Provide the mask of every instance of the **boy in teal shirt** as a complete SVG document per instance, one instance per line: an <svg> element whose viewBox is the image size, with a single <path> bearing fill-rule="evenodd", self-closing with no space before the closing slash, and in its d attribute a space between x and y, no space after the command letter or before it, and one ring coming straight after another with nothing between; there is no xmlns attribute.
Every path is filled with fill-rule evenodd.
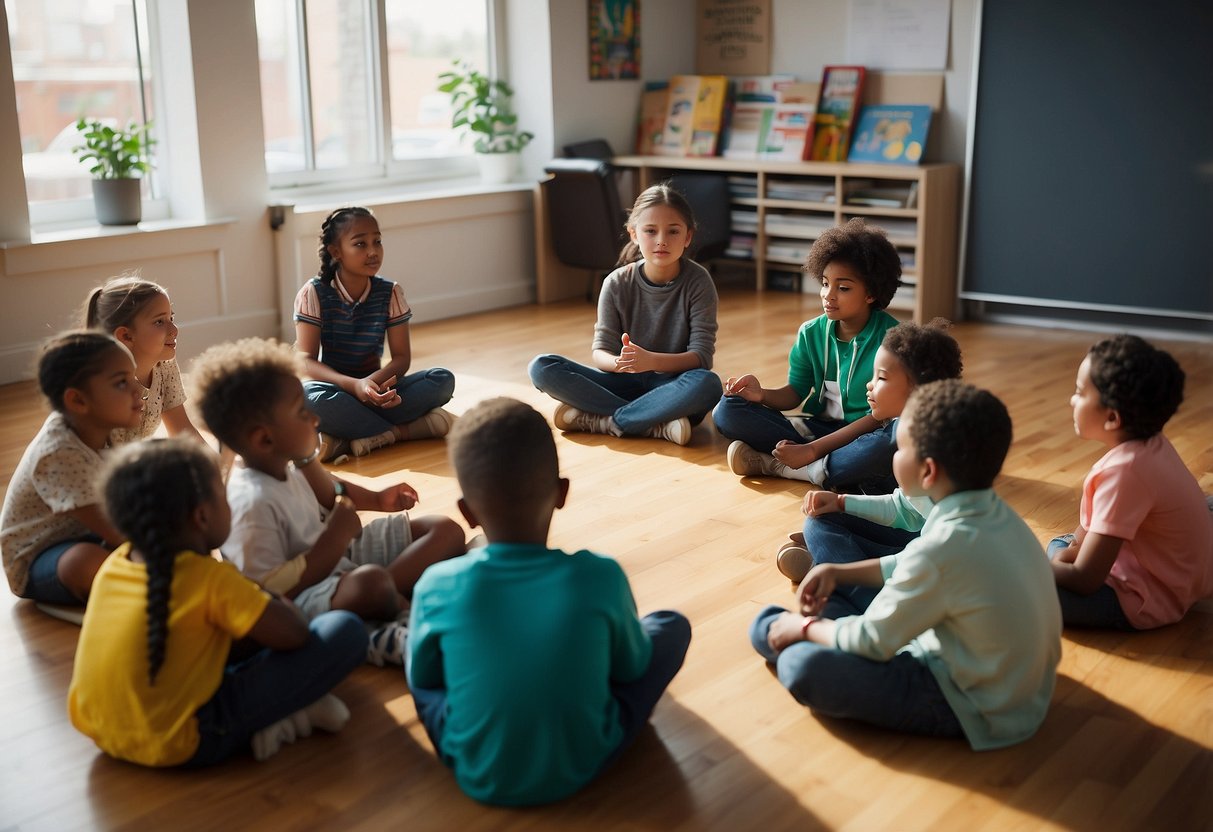
<svg viewBox="0 0 1213 832"><path fill-rule="evenodd" d="M778 678L799 702L821 715L853 719L903 732L966 738L974 750L1003 747L1028 739L1045 719L1060 655L1060 611L1052 590L1052 570L1030 528L991 488L1011 442L1011 421L1003 404L990 393L949 379L916 387L898 424L894 472L904 498L928 497L932 503L920 536L899 553L855 563L815 565L798 590L803 617L770 605L755 619L750 636L755 649L776 667ZM864 611L831 593L839 583L881 587ZM890 509L909 510L889 496Z"/></svg>
<svg viewBox="0 0 1213 832"><path fill-rule="evenodd" d="M459 787L476 800L501 805L528 805L560 800L586 785L638 735L670 681L681 667L691 636L690 624L677 612L661 611L639 619L626 576L614 560L582 550L571 554L545 545L553 512L564 505L570 481L560 477L552 431L542 416L523 403L503 398L481 403L458 421L447 442L462 494L458 504L469 524L483 527L489 545L427 570L414 588L407 674L419 715L442 761L453 768Z"/></svg>

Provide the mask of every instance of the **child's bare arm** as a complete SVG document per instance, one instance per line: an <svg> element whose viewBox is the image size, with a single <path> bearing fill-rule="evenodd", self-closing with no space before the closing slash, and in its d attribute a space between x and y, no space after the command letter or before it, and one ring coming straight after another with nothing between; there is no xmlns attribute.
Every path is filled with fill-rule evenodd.
<svg viewBox="0 0 1213 832"><path fill-rule="evenodd" d="M1103 585L1125 541L1121 538L1087 532L1080 541L1076 540L1077 554L1071 563L1056 557L1050 562L1056 583L1059 587L1081 594L1086 595L1094 593Z"/></svg>
<svg viewBox="0 0 1213 832"><path fill-rule="evenodd" d="M361 532L361 523L352 500L345 496L336 497L323 531L310 549L298 556L305 559L306 566L298 582L287 594L292 598L305 589L317 583L330 575L354 538Z"/></svg>
<svg viewBox="0 0 1213 832"><path fill-rule="evenodd" d="M200 433L190 420L184 404L162 411L162 420L170 436L184 435L208 446Z"/></svg>
<svg viewBox="0 0 1213 832"><path fill-rule="evenodd" d="M296 606L292 603L272 598L261 616L246 636L261 645L276 650L293 650L303 646L307 641L309 636L308 625Z"/></svg>
<svg viewBox="0 0 1213 832"><path fill-rule="evenodd" d="M877 587L883 586L884 578L879 559L871 559L854 563L842 564L825 563L814 566L804 578L797 592L801 605L802 612L807 615L815 615L820 611L838 584Z"/></svg>
<svg viewBox="0 0 1213 832"><path fill-rule="evenodd" d="M850 443L860 436L875 430L881 425L870 413L840 429L808 443L798 443L782 440L776 446L773 452L775 458L786 465L796 468L802 467Z"/></svg>
<svg viewBox="0 0 1213 832"><path fill-rule="evenodd" d="M121 544L126 538L114 527L105 514L97 504L86 505L64 512L84 525L91 531L99 536L112 548Z"/></svg>
<svg viewBox="0 0 1213 832"><path fill-rule="evenodd" d="M376 491L341 480L336 480L343 487L345 494L351 498L358 510L386 512L397 512L409 509L416 505L419 499L418 495L411 485L401 482Z"/></svg>
<svg viewBox="0 0 1213 832"><path fill-rule="evenodd" d="M771 389L762 387L757 377L751 374L728 378L724 385L724 395L738 396L748 401L764 405L780 411L789 410L799 405L804 398L790 384Z"/></svg>

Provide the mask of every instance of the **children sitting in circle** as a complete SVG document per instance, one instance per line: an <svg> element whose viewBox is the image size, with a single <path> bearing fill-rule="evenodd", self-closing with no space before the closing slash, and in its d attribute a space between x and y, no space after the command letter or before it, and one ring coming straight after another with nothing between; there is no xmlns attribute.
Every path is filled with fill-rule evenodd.
<svg viewBox="0 0 1213 832"><path fill-rule="evenodd" d="M427 566L466 552L463 529L450 518L440 516L410 517L404 511L416 505L419 496L409 484L400 483L375 491L333 477L317 460L317 417L308 406L300 379L301 357L288 346L252 337L207 349L191 367L198 407L210 432L239 455L227 482L227 497L232 509L232 531L220 549L225 557L260 585L291 598L310 619L332 609L349 610L376 625L366 659L376 665L403 663L404 620L413 586ZM391 513L363 525L358 516L359 510Z"/></svg>
<svg viewBox="0 0 1213 832"><path fill-rule="evenodd" d="M904 501L908 508L922 510L890 515L888 501L813 489L806 494L802 508L806 517L801 533L795 533L776 553L777 569L797 585L815 562L847 563L896 553L917 536L931 505L925 496ZM872 380L868 384L868 399L872 416L882 424L878 430L859 438L884 436L895 453L897 422L911 393L918 385L938 380L959 378L962 371L961 348L947 330L948 322L938 318L925 326L905 322L887 331L874 359ZM844 455L864 452L862 448L851 450L860 439L826 456L827 466ZM875 591L866 587L850 587L838 590L871 599ZM881 494L894 490L878 482Z"/></svg>
<svg viewBox="0 0 1213 832"><path fill-rule="evenodd" d="M991 488L1011 443L1012 425L1005 407L994 395L952 379L916 387L898 423L894 470L900 492L869 500L884 500L893 511L907 498L927 496L932 502L920 535L900 552L853 563L821 563L811 569L798 589L802 616L769 605L752 624L751 641L796 700L820 715L856 720L907 733L966 738L973 750L997 748L1024 741L1036 731L1047 713L1061 651L1061 623L1048 562L1029 527ZM867 606L834 591L846 583L880 589Z"/></svg>
<svg viewBox="0 0 1213 832"><path fill-rule="evenodd" d="M623 436L655 437L684 446L690 441L693 427L703 420L722 393L720 378L711 371L717 332L717 295L712 278L704 268L685 256L696 228L693 212L683 195L664 183L646 188L635 201L625 225L630 239L620 254L619 267L606 277L600 294L592 350L592 368L558 355L540 355L533 359L527 371L534 386L560 402L552 419L557 429Z"/></svg>
<svg viewBox="0 0 1213 832"><path fill-rule="evenodd" d="M1070 398L1076 435L1103 444L1107 450L1084 480L1078 526L1074 533L1055 538L1048 547L1065 625L1136 630L1154 628L1179 621L1196 601L1213 594L1213 522L1204 493L1162 430L1183 400L1185 375L1172 356L1134 335L1121 335L1096 342L1078 367L1075 392Z"/></svg>
<svg viewBox="0 0 1213 832"><path fill-rule="evenodd" d="M295 299L296 346L305 356L307 380L304 387L307 402L319 418L322 441L321 461L328 462L349 454L358 458L377 448L405 440L445 436L456 417L442 408L452 397L456 380L449 370L438 368L408 373L412 362L409 323L413 313L398 284L379 275L384 253L379 223L366 207L347 207L334 210L322 223L319 248L320 272L300 289ZM381 363L385 336L391 356L387 364Z"/></svg>
<svg viewBox="0 0 1213 832"><path fill-rule="evenodd" d="M135 429L117 428L110 439L114 445L150 437L163 422L169 435L186 434L202 442L202 437L190 420L185 407L186 396L176 358L178 331L168 292L161 286L132 273L109 279L91 292L85 306L84 327L108 332L129 349L135 361L137 378L145 390L145 403L140 424Z"/></svg>
<svg viewBox="0 0 1213 832"><path fill-rule="evenodd" d="M103 486L106 510L127 541L108 557L96 577L80 635L67 701L72 724L112 757L147 766L206 766L250 748L259 761L316 727L338 732L350 713L329 691L360 663L367 647L363 625L351 613L331 612L308 623L291 603L274 598L209 553L227 537L231 518L215 456L198 444L182 439L144 441L123 447L107 465ZM258 647L243 658L233 642L246 637Z"/></svg>
<svg viewBox="0 0 1213 832"><path fill-rule="evenodd" d="M788 383L778 388L765 388L752 373L727 379L724 394L712 414L719 433L732 440L727 457L730 470L740 476L774 476L803 480L835 490L872 490L874 480L887 480L893 450L887 435L867 436L881 425L869 412L865 388L872 376L873 360L885 334L898 321L885 311L900 283L901 259L883 231L855 218L843 225L827 230L812 245L803 269L822 284L820 293L824 314L801 325L789 356ZM854 446L847 456L827 468L825 456L849 443Z"/></svg>
<svg viewBox="0 0 1213 832"><path fill-rule="evenodd" d="M535 410L520 402L500 397L480 404L463 416L450 436L450 457L462 494L457 504L471 526L483 526L488 545L429 568L417 584L412 609L407 674L416 709L438 754L465 793L485 803L518 806L556 801L579 790L620 756L644 727L662 694L681 666L691 638L691 624L678 612L660 611L639 618L626 574L615 560L583 550L571 554L547 545L552 514L566 503L570 480L562 478L550 426Z"/></svg>
<svg viewBox="0 0 1213 832"><path fill-rule="evenodd" d="M82 606L88 598L94 577L112 548L124 540L100 506L94 480L102 464L101 451L106 448L115 429L138 430L144 405L144 388L138 381L132 353L112 336L96 331L69 331L52 338L42 347L37 364L38 386L53 409L21 457L9 483L0 517L0 552L11 591L18 596L51 605Z"/></svg>

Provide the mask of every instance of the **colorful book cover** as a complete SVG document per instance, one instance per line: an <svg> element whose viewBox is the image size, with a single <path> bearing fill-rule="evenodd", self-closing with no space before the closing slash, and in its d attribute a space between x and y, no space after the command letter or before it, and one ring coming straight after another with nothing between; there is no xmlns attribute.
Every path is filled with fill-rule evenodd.
<svg viewBox="0 0 1213 832"><path fill-rule="evenodd" d="M816 107L812 104L783 103L772 106L770 123L765 142L760 149L758 158L768 160L799 161L803 159L812 125Z"/></svg>
<svg viewBox="0 0 1213 832"><path fill-rule="evenodd" d="M933 109L928 105L874 105L863 108L855 127L853 140L848 159L853 162L868 162L915 165L922 161Z"/></svg>
<svg viewBox="0 0 1213 832"><path fill-rule="evenodd" d="M688 156L715 156L724 123L724 112L727 93L727 78L723 76L699 76L699 84L692 116L692 133Z"/></svg>
<svg viewBox="0 0 1213 832"><path fill-rule="evenodd" d="M676 156L714 156L721 131L727 85L725 76L701 76L688 75L671 77L669 85L667 112L661 140L655 150L659 155Z"/></svg>
<svg viewBox="0 0 1213 832"><path fill-rule="evenodd" d="M767 136L774 115L775 105L768 102L738 100L733 105L729 124L721 143L721 155L726 158L737 159L757 159L760 151L766 147Z"/></svg>
<svg viewBox="0 0 1213 832"><path fill-rule="evenodd" d="M846 161L852 129L862 92L865 70L863 66L826 66L823 71L821 90L815 116L813 133L808 147L810 160L821 161Z"/></svg>
<svg viewBox="0 0 1213 832"><path fill-rule="evenodd" d="M669 94L668 85L661 82L659 86L648 86L641 94L636 143L636 153L640 155L653 155L661 141L667 115Z"/></svg>

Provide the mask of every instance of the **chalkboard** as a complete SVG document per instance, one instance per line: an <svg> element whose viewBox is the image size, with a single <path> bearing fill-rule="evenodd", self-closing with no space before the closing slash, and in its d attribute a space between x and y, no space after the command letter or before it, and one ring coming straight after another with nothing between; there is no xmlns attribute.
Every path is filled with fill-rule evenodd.
<svg viewBox="0 0 1213 832"><path fill-rule="evenodd" d="M1138 0L993 0L984 2L964 284L964 292L1012 296L1033 304L1057 301L1120 307L1142 312L1161 310L1205 317L1213 314L1213 3L1170 0L1143 3Z"/></svg>

